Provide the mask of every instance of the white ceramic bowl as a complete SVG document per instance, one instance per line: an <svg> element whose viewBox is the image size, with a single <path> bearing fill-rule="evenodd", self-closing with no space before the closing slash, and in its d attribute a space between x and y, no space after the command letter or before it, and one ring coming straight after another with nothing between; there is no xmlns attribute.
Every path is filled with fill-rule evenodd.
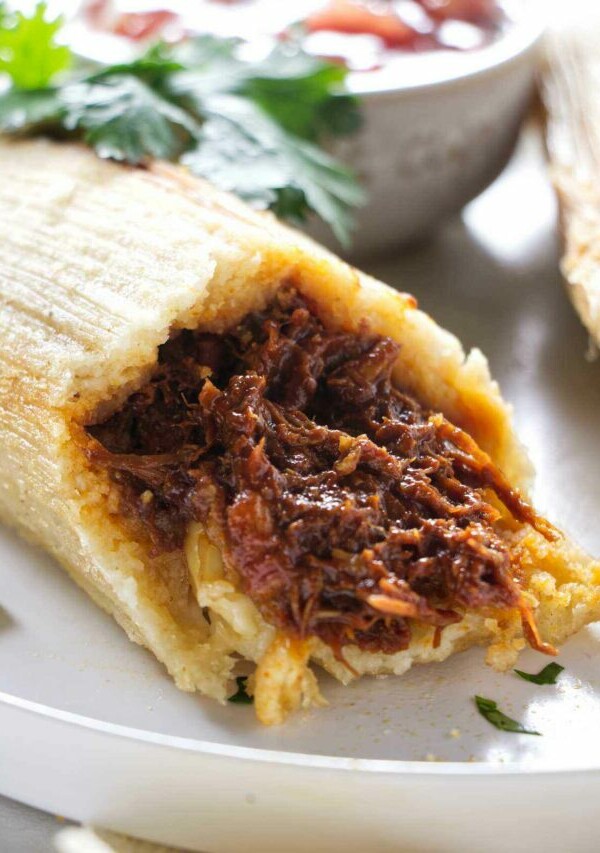
<svg viewBox="0 0 600 853"><path fill-rule="evenodd" d="M349 75L350 89L362 98L363 128L354 136L338 142L334 153L356 170L368 194L368 202L359 212L351 252L357 255L392 250L431 232L443 219L456 212L488 186L504 167L513 149L533 92L537 46L542 30L538 6L522 0L509 9L514 22L494 44L469 53L428 53L404 57L386 70ZM339 246L322 225L315 223L309 228L313 236L339 250Z"/></svg>

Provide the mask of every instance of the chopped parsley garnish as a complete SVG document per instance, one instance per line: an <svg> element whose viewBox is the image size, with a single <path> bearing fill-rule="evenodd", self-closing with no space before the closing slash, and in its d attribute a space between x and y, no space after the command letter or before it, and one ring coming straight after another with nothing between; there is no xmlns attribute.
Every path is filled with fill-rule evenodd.
<svg viewBox="0 0 600 853"><path fill-rule="evenodd" d="M305 54L295 42L278 45L263 60L251 62L240 57L240 42L206 35L190 38L176 45L157 43L135 61L109 67L77 61L68 48L54 42L62 20L48 20L46 5L39 2L32 16L8 13L0 2L0 68L13 84L0 98L0 131L13 134L43 132L85 140L100 156L138 165L156 157L185 164L191 171L236 194L260 209L270 208L280 217L303 223L312 211L327 222L341 242L348 244L352 223L352 209L365 201L354 174L319 146L328 139L355 131L360 123L357 101L344 90L345 68Z"/></svg>
<svg viewBox="0 0 600 853"><path fill-rule="evenodd" d="M539 732L527 729L519 722L509 717L499 710L495 701L478 696L474 696L475 703L480 714L489 722L497 728L503 731L517 733L540 736Z"/></svg>
<svg viewBox="0 0 600 853"><path fill-rule="evenodd" d="M565 668L554 662L547 664L538 674L531 674L515 669L514 671L518 676L527 681L539 685L555 685L558 677Z"/></svg>
<svg viewBox="0 0 600 853"><path fill-rule="evenodd" d="M253 704L253 698L246 692L247 677L243 676L240 676L236 678L237 691L233 695L229 697L228 701L232 703L241 704Z"/></svg>

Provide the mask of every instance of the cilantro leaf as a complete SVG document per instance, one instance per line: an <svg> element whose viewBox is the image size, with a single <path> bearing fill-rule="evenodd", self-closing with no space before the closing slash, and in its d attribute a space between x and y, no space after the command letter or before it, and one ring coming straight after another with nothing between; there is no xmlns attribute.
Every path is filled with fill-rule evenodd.
<svg viewBox="0 0 600 853"><path fill-rule="evenodd" d="M238 91L256 102L288 131L309 140L315 140L324 134L341 135L355 131L361 125L355 97L340 93L348 71L343 66L325 62L300 51L291 52L283 46L277 46L262 63L250 67L250 72L240 85Z"/></svg>
<svg viewBox="0 0 600 853"><path fill-rule="evenodd" d="M6 13L0 0L0 68L10 75L14 87L0 96L0 132L19 133L44 131L83 138L100 156L136 164L155 157L185 163L196 173L237 194L259 208L270 208L279 216L301 224L312 211L328 222L342 243L348 244L353 208L365 200L353 173L317 146L324 138L354 131L359 121L355 98L342 92L346 70L308 55L292 44L280 45L258 63L242 59L239 40L204 35L173 45L158 42L132 62L109 66L79 61L74 74L60 86L47 85L71 60L70 52L53 41L62 21L46 21L46 5L40 2L31 17Z"/></svg>
<svg viewBox="0 0 600 853"><path fill-rule="evenodd" d="M279 125L291 133L313 141L323 134L340 135L353 132L361 125L356 98L341 92L348 71L343 66L323 61L301 51L298 47L277 45L261 62L245 62L235 54L236 42L232 40L223 41L210 36L203 36L190 42L196 49L187 48L193 59L185 63L188 70L171 81L172 90L176 95L191 98L193 104L199 98L220 93L238 94L252 100L276 120ZM173 59L182 58L182 46L173 49L170 54Z"/></svg>
<svg viewBox="0 0 600 853"><path fill-rule="evenodd" d="M552 685L556 684L557 678L564 669L562 666L554 662L547 664L538 674L531 674L515 669L514 671L518 676L527 681L539 685Z"/></svg>
<svg viewBox="0 0 600 853"><path fill-rule="evenodd" d="M509 717L499 710L495 701L478 696L474 696L475 703L480 714L493 725L500 730L508 732L540 736L539 732L527 729L519 722Z"/></svg>
<svg viewBox="0 0 600 853"><path fill-rule="evenodd" d="M171 74L186 70L184 66L172 55L171 46L158 41L149 48L139 57L131 61L109 66L104 66L93 72L86 78L87 82L100 82L108 77L119 75L129 75L140 78L149 85L162 89L162 84L166 82Z"/></svg>
<svg viewBox="0 0 600 853"><path fill-rule="evenodd" d="M58 90L50 88L25 90L12 89L0 97L0 131L11 133L37 128L56 123L62 115L62 107Z"/></svg>
<svg viewBox="0 0 600 853"><path fill-rule="evenodd" d="M233 60L235 51L240 43L240 39L220 37L209 34L200 34L175 43L160 42L152 47L149 52L155 56L159 56L165 61L172 61L184 68L190 69L224 67L223 63L227 64Z"/></svg>
<svg viewBox="0 0 600 853"><path fill-rule="evenodd" d="M251 103L233 96L221 96L207 100L203 110L206 117L201 129L197 147L181 159L195 174L208 179L225 190L231 191L260 208L267 208L277 201L277 192L292 180L291 168L279 148L279 129Z"/></svg>
<svg viewBox="0 0 600 853"><path fill-rule="evenodd" d="M253 698L248 694L246 689L247 681L247 677L241 676L236 678L237 691L233 695L229 697L228 701L237 704L253 704Z"/></svg>
<svg viewBox="0 0 600 853"><path fill-rule="evenodd" d="M67 130L84 130L84 140L92 145L100 156L136 164L152 157L175 161L193 142L199 129L196 123L185 111L158 95L141 80L131 76L117 75L104 78L100 81L76 83L62 89L61 100L65 111L63 122Z"/></svg>
<svg viewBox="0 0 600 853"><path fill-rule="evenodd" d="M235 50L239 43L238 39L223 39L210 35L200 35L172 45L160 43L151 48L153 60L178 66L181 73L175 73L165 82L172 97L198 113L200 100L207 96L235 92L248 75L249 64L241 62L235 55Z"/></svg>
<svg viewBox="0 0 600 853"><path fill-rule="evenodd" d="M285 150L296 171L294 181L290 186L298 188L304 195L308 211L313 211L330 225L335 235L342 245L348 246L353 222L352 209L364 203L366 196L356 181L354 173L334 160L331 156L318 147L290 136ZM299 217L287 212L285 207L275 205L273 209L276 215L284 215L302 223L306 218L306 211L302 211Z"/></svg>
<svg viewBox="0 0 600 853"><path fill-rule="evenodd" d="M62 25L62 19L46 20L47 7L45 3L38 3L32 16L28 17L22 13L8 14L0 9L0 71L9 74L14 87L25 89L38 89L44 87L60 72L65 70L71 65L72 57L71 50L67 46L56 44L55 37Z"/></svg>
<svg viewBox="0 0 600 853"><path fill-rule="evenodd" d="M286 132L258 106L239 96L223 95L206 99L200 106L206 119L201 129L197 147L183 157L183 161L193 172L238 195L258 207L271 207L277 215L299 222L304 221L311 209L327 221L340 241L347 243L351 224L350 207L362 203L363 195L351 172L315 146Z"/></svg>

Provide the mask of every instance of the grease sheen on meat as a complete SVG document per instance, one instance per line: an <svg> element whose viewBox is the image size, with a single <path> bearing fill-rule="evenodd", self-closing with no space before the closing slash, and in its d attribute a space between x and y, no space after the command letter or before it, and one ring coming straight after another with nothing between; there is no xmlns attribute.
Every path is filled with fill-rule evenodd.
<svg viewBox="0 0 600 853"><path fill-rule="evenodd" d="M391 653L409 646L411 619L434 626L437 640L444 626L460 620L466 609L512 609L521 606L515 558L493 528L500 515L485 490L492 490L519 522L528 522L549 537L549 528L518 495L469 436L395 386L391 373L400 345L383 336L328 330L302 296L287 286L263 312L252 314L225 335L184 330L161 347L156 375L106 422L87 428L92 439L88 453L94 464L107 466L120 485L122 512L143 521L155 553L181 547L189 522L217 520L226 544L226 560L239 576L241 585L268 622L299 637L318 636L340 656L345 644Z"/></svg>

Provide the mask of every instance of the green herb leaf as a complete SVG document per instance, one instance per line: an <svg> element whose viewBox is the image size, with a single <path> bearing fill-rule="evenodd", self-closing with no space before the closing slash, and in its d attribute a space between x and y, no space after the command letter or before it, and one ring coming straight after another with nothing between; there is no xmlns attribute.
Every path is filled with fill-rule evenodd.
<svg viewBox="0 0 600 853"><path fill-rule="evenodd" d="M360 121L356 99L341 92L347 71L343 66L324 62L298 50L292 52L284 46L277 46L263 62L253 67L238 91L256 102L284 128L294 134L313 141L324 135L339 135L352 132L358 128Z"/></svg>
<svg viewBox="0 0 600 853"><path fill-rule="evenodd" d="M307 142L297 141L292 136L286 152L297 170L295 180L295 184L304 195L308 209L313 211L330 225L335 235L344 246L349 246L353 219L352 208L364 204L366 197L356 180L356 176L350 169L343 166L321 149ZM285 208L280 207L279 202L273 208L276 215L292 218ZM292 217L297 221L303 221L306 217L304 212L298 217Z"/></svg>
<svg viewBox="0 0 600 853"><path fill-rule="evenodd" d="M222 39L209 35L202 35L174 45L158 44L154 49L154 55L160 57L163 62L172 62L179 65L181 73L172 75L168 81L169 90L172 96L188 108L199 113L202 107L202 99L208 96L236 93L253 72L254 64L243 62L235 56L235 50L239 43L237 39Z"/></svg>
<svg viewBox="0 0 600 853"><path fill-rule="evenodd" d="M32 16L28 17L22 13L8 14L5 9L0 10L0 71L9 75L15 87L25 89L38 89L46 86L60 72L65 70L71 65L72 55L68 47L56 43L55 37L62 25L62 19L46 20L47 7L45 3L38 3Z"/></svg>
<svg viewBox="0 0 600 853"><path fill-rule="evenodd" d="M347 245L352 222L352 209L365 200L353 173L316 145L321 139L354 131L360 122L355 98L341 92L346 73L342 67L307 56L295 45L281 45L257 63L239 57L240 41L203 35L175 45L157 43L133 62L110 66L79 62L76 73L59 87L49 87L48 82L70 62L70 51L53 43L61 21L47 21L45 4L38 4L32 17L5 14L0 0L0 68L11 76L14 88L0 96L0 130L12 133L46 131L83 138L101 156L136 164L155 157L185 163L195 172L261 208L270 208L279 216L301 224L312 211L328 222L341 242Z"/></svg>
<svg viewBox="0 0 600 853"><path fill-rule="evenodd" d="M0 97L0 131L14 133L24 130L32 131L32 129L54 124L61 119L62 109L60 96L57 90L51 88L26 90L12 89Z"/></svg>
<svg viewBox="0 0 600 853"><path fill-rule="evenodd" d="M241 676L236 678L237 690L233 695L229 697L228 701L232 703L241 704L253 704L253 699L246 691L247 677Z"/></svg>
<svg viewBox="0 0 600 853"><path fill-rule="evenodd" d="M83 82L65 87L60 94L65 113L63 123L67 130L84 130L84 140L92 145L100 156L137 164L151 157L174 160L193 144L199 129L197 123L185 111L156 94L147 84L135 77L122 75L104 77L100 82Z"/></svg>
<svg viewBox="0 0 600 853"><path fill-rule="evenodd" d="M100 82L106 78L118 75L128 75L140 78L150 86L160 88L168 81L171 74L185 70L185 66L178 61L172 54L171 46L158 41L139 57L133 61L109 66L101 66L87 76L86 82Z"/></svg>
<svg viewBox="0 0 600 853"><path fill-rule="evenodd" d="M527 681L539 685L552 685L556 684L557 678L564 669L562 666L554 662L547 664L538 674L531 674L515 669L514 671L518 676Z"/></svg>
<svg viewBox="0 0 600 853"><path fill-rule="evenodd" d="M196 174L211 180L215 184L238 195L258 207L267 208L276 202L278 189L287 186L292 177L291 168L278 146L280 141L280 129L254 105L243 99L232 96L224 96L207 100L203 112L206 118L202 126L197 148L183 156L183 162Z"/></svg>
<svg viewBox="0 0 600 853"><path fill-rule="evenodd" d="M201 106L206 119L201 129L198 146L182 158L193 172L238 195L258 207L271 207L277 215L299 222L304 221L311 209L327 221L340 241L347 243L351 224L350 208L363 202L363 195L350 170L346 169L317 147L286 132L258 106L240 96L224 95L206 99Z"/></svg>
<svg viewBox="0 0 600 853"><path fill-rule="evenodd" d="M475 702L480 714L493 725L500 730L508 732L540 736L539 732L532 730L525 729L521 723L509 717L499 710L496 702L479 696L474 696Z"/></svg>
<svg viewBox="0 0 600 853"><path fill-rule="evenodd" d="M148 53L162 58L163 61L172 61L187 69L212 68L219 68L223 70L229 63L234 61L235 50L241 42L236 38L228 38L220 37L209 34L201 34L176 43L170 43L160 42L153 46ZM235 64L239 64L238 59Z"/></svg>
<svg viewBox="0 0 600 853"><path fill-rule="evenodd" d="M266 58L256 63L244 62L235 55L236 42L232 40L223 41L209 36L204 36L172 49L170 56L186 66L189 70L172 81L172 91L181 97L195 99L216 94L239 94L254 101L282 127L293 134L314 141L323 135L342 135L354 132L361 124L356 98L341 92L348 71L343 66L323 61L304 53L296 46L277 45ZM186 45L189 59L182 52Z"/></svg>

